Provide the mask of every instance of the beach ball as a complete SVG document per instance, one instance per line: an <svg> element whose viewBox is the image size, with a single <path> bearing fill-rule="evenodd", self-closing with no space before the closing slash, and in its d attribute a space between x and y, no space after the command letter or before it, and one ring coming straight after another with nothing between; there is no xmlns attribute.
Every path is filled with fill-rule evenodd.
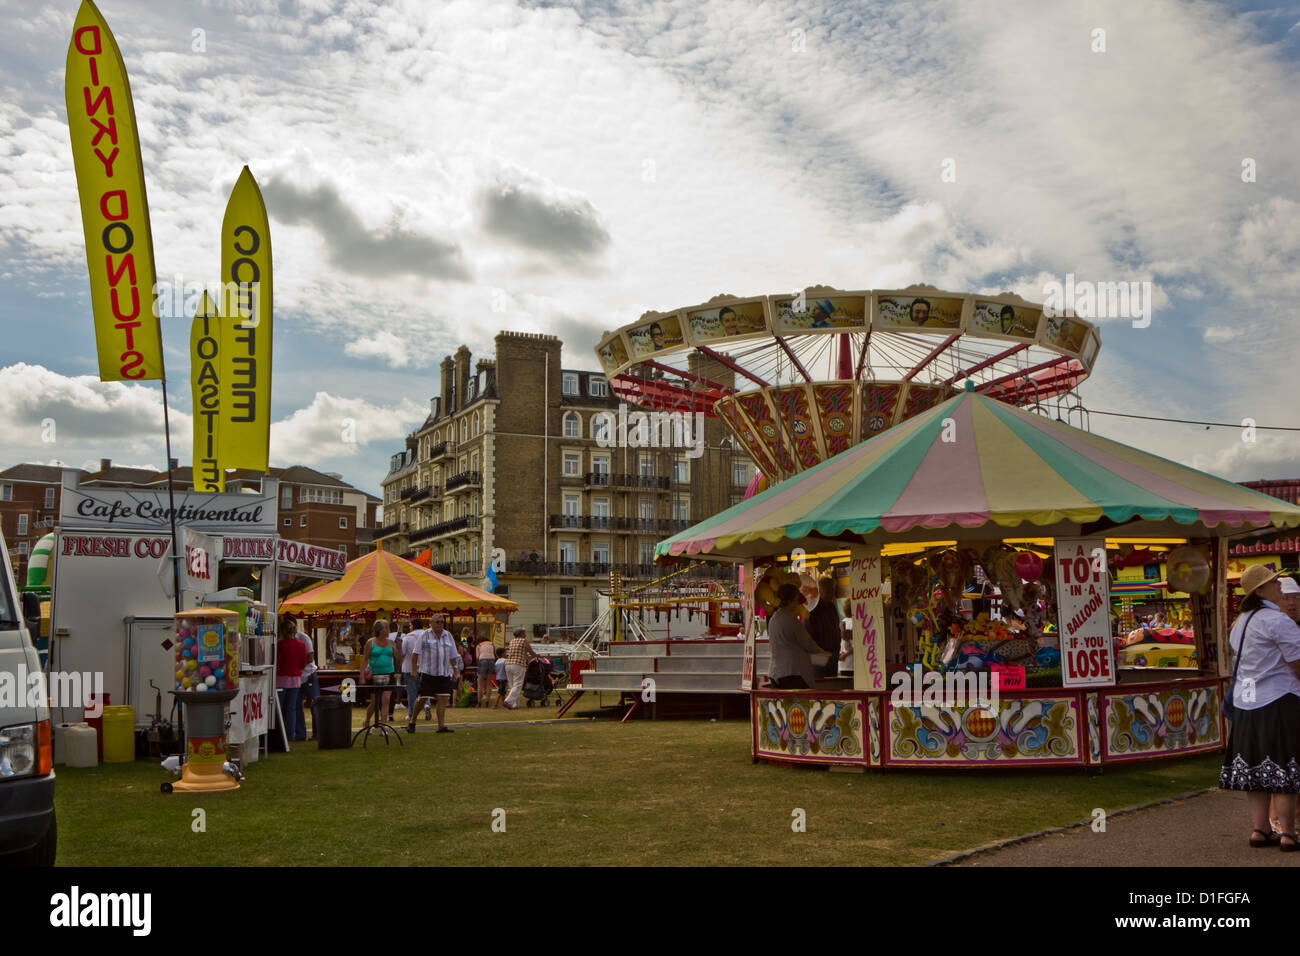
<svg viewBox="0 0 1300 956"><path fill-rule="evenodd" d="M215 686L218 680L213 676L209 675L204 678L204 683L209 689Z"/></svg>
<svg viewBox="0 0 1300 956"><path fill-rule="evenodd" d="M192 683L190 679L187 677L182 680L181 684L184 689L189 689Z"/></svg>
<svg viewBox="0 0 1300 956"><path fill-rule="evenodd" d="M212 669L212 674L219 679L224 678L224 671L222 667L217 667Z"/></svg>
<svg viewBox="0 0 1300 956"><path fill-rule="evenodd" d="M1034 552L1024 551L1018 552L1014 560L1015 571L1022 580L1029 581L1036 581L1043 572L1043 564L1041 558Z"/></svg>
<svg viewBox="0 0 1300 956"><path fill-rule="evenodd" d="M194 638L191 636L185 638L183 642L186 646L192 646L195 642Z"/></svg>
<svg viewBox="0 0 1300 956"><path fill-rule="evenodd" d="M182 651L182 658L189 660L193 655L191 650L187 649Z"/></svg>
<svg viewBox="0 0 1300 956"><path fill-rule="evenodd" d="M1200 593L1209 582L1210 568L1206 557L1196 548L1185 544L1170 551L1166 559L1167 569L1167 578L1170 589L1191 594Z"/></svg>
<svg viewBox="0 0 1300 956"><path fill-rule="evenodd" d="M183 659L182 654L182 650L178 648L175 654L175 658L178 662Z"/></svg>
<svg viewBox="0 0 1300 956"><path fill-rule="evenodd" d="M207 685L203 683L200 683L195 686L195 690L201 692L206 691L209 689Z"/></svg>
<svg viewBox="0 0 1300 956"><path fill-rule="evenodd" d="M183 626L178 629L177 634L178 638L183 640L190 637L191 633L188 627Z"/></svg>
<svg viewBox="0 0 1300 956"><path fill-rule="evenodd" d="M199 672L200 676L205 678L209 676L212 672L210 666L204 665L199 668Z"/></svg>
<svg viewBox="0 0 1300 956"><path fill-rule="evenodd" d="M182 669L178 669L175 673L175 677L177 681L183 680L185 676L185 671Z"/></svg>
<svg viewBox="0 0 1300 956"><path fill-rule="evenodd" d="M185 670L190 671L196 670L198 666L197 661L191 658L185 662Z"/></svg>

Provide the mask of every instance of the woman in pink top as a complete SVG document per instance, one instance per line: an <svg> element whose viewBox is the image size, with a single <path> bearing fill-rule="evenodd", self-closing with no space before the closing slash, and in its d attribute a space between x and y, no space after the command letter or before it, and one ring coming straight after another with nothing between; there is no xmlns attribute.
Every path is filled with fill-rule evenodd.
<svg viewBox="0 0 1300 956"><path fill-rule="evenodd" d="M477 664L477 706L482 707L490 706L491 689L495 681L495 646L491 639L485 639L479 643L476 650Z"/></svg>

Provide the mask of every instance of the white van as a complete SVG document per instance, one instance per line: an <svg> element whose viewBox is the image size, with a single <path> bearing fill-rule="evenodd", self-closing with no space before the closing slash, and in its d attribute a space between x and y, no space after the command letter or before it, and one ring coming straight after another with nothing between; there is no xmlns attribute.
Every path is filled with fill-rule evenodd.
<svg viewBox="0 0 1300 956"><path fill-rule="evenodd" d="M39 657L29 634L39 626L40 602L35 594L24 594L20 603L5 542L0 534L0 722L0 863L47 867L54 864L57 838L54 805L53 740L49 708L43 695L36 702L29 699L27 681L18 687L19 676L40 673Z"/></svg>

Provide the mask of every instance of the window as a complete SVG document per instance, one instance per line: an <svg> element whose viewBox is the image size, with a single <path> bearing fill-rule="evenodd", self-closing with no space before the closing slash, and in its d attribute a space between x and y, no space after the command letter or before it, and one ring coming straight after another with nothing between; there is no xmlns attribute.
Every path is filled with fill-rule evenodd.
<svg viewBox="0 0 1300 956"><path fill-rule="evenodd" d="M565 453L563 460L563 476L577 476L580 474L581 462L581 456L577 453Z"/></svg>
<svg viewBox="0 0 1300 956"><path fill-rule="evenodd" d="M740 462L734 462L732 466L732 483L736 485L748 485L750 478L749 471L749 467L746 463Z"/></svg>
<svg viewBox="0 0 1300 956"><path fill-rule="evenodd" d="M589 378L590 395L594 397L608 397L609 394L608 383L603 377L593 376Z"/></svg>
<svg viewBox="0 0 1300 956"><path fill-rule="evenodd" d="M639 475L642 477L651 477L654 473L654 468L653 457L649 454L641 454L639 457Z"/></svg>
<svg viewBox="0 0 1300 956"><path fill-rule="evenodd" d="M460 440L463 442L467 440L467 420L462 419L460 423Z"/></svg>
<svg viewBox="0 0 1300 956"><path fill-rule="evenodd" d="M0 485L0 501L12 501L12 494L13 486L9 484Z"/></svg>
<svg viewBox="0 0 1300 956"><path fill-rule="evenodd" d="M684 459L678 459L673 462L673 481L680 483L685 483L689 482L689 462Z"/></svg>
<svg viewBox="0 0 1300 956"><path fill-rule="evenodd" d="M591 438L599 443L606 445L610 444L610 416L606 414L602 413L593 416L591 422Z"/></svg>
<svg viewBox="0 0 1300 956"><path fill-rule="evenodd" d="M283 520L283 526L292 526L292 517L285 517Z"/></svg>
<svg viewBox="0 0 1300 956"><path fill-rule="evenodd" d="M639 555L639 563L644 566L652 565L654 560L654 545L648 542L644 542L640 544Z"/></svg>
<svg viewBox="0 0 1300 956"><path fill-rule="evenodd" d="M573 587L560 587L560 627L574 627L575 613L575 596Z"/></svg>
<svg viewBox="0 0 1300 956"><path fill-rule="evenodd" d="M687 497L679 497L674 499L673 504L673 518L677 520L689 520L690 516L690 499Z"/></svg>
<svg viewBox="0 0 1300 956"><path fill-rule="evenodd" d="M653 520L655 516L655 507L653 499L642 497L640 500L640 517L644 520Z"/></svg>
<svg viewBox="0 0 1300 956"><path fill-rule="evenodd" d="M466 467L467 461L463 455L459 460L459 470L462 474L466 471Z"/></svg>
<svg viewBox="0 0 1300 956"><path fill-rule="evenodd" d="M307 524L307 517L305 514L300 516L300 527L306 528Z"/></svg>
<svg viewBox="0 0 1300 956"><path fill-rule="evenodd" d="M339 529L344 530L348 529L348 519L345 517L339 517Z"/></svg>
<svg viewBox="0 0 1300 956"><path fill-rule="evenodd" d="M471 472L478 472L479 468L479 458L477 453L475 453L471 456L470 467Z"/></svg>
<svg viewBox="0 0 1300 956"><path fill-rule="evenodd" d="M504 598L509 598L509 584L499 584L496 588L494 593Z"/></svg>
<svg viewBox="0 0 1300 956"><path fill-rule="evenodd" d="M284 486L281 490L281 509L288 510L292 508L293 502L292 486Z"/></svg>
<svg viewBox="0 0 1300 956"><path fill-rule="evenodd" d="M29 516L26 514L19 514L17 520L17 536L23 536L27 535L28 531Z"/></svg>
<svg viewBox="0 0 1300 956"><path fill-rule="evenodd" d="M559 561L563 564L572 564L576 562L576 543L569 541L561 541L558 546Z"/></svg>
<svg viewBox="0 0 1300 956"><path fill-rule="evenodd" d="M609 544L606 540L605 542L593 542L592 547L592 562L599 565L606 565L610 563L610 548Z"/></svg>
<svg viewBox="0 0 1300 956"><path fill-rule="evenodd" d="M342 504L342 492L338 489L333 489L303 486L299 490L299 503L305 503Z"/></svg>
<svg viewBox="0 0 1300 956"><path fill-rule="evenodd" d="M477 494L471 497L470 515L477 516L479 513L479 499Z"/></svg>
<svg viewBox="0 0 1300 956"><path fill-rule="evenodd" d="M470 557L471 563L471 567L474 572L481 570L479 563L480 555L478 542L476 540L471 543L471 553Z"/></svg>
<svg viewBox="0 0 1300 956"><path fill-rule="evenodd" d="M44 502L44 507L47 509L52 509L55 505L55 499L56 489L52 487L45 489Z"/></svg>
<svg viewBox="0 0 1300 956"><path fill-rule="evenodd" d="M580 498L576 495L565 495L563 502L563 515L567 517L576 517L580 515Z"/></svg>
<svg viewBox="0 0 1300 956"><path fill-rule="evenodd" d="M604 475L610 475L610 458L606 455L599 456L593 455L592 462L592 469L594 473Z"/></svg>
<svg viewBox="0 0 1300 956"><path fill-rule="evenodd" d="M27 541L22 541L18 543L18 553L20 557L26 557L29 553L29 545Z"/></svg>
<svg viewBox="0 0 1300 956"><path fill-rule="evenodd" d="M599 517L608 519L610 515L610 498L600 497L592 499L592 516Z"/></svg>
<svg viewBox="0 0 1300 956"><path fill-rule="evenodd" d="M579 387L578 375L574 373L563 373L562 378L562 394L569 396L576 396L580 394Z"/></svg>
<svg viewBox="0 0 1300 956"><path fill-rule="evenodd" d="M477 411L473 414L472 423L472 436L477 437L480 433L480 423L479 414Z"/></svg>
<svg viewBox="0 0 1300 956"><path fill-rule="evenodd" d="M563 433L565 438L579 438L581 433L581 421L580 416L576 413L570 412L565 414L563 421Z"/></svg>

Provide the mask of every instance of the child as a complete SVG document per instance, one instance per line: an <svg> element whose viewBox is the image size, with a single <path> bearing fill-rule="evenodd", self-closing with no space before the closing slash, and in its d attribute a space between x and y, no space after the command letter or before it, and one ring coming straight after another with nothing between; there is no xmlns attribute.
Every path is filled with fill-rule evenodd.
<svg viewBox="0 0 1300 956"><path fill-rule="evenodd" d="M844 602L844 615L841 621L841 639L838 657L838 676L852 676L854 667L852 641L852 610L851 603L847 598Z"/></svg>
<svg viewBox="0 0 1300 956"><path fill-rule="evenodd" d="M506 648L498 647L495 652L495 675L497 690L497 696L493 708L498 709L502 708L507 691L506 664L505 660Z"/></svg>

